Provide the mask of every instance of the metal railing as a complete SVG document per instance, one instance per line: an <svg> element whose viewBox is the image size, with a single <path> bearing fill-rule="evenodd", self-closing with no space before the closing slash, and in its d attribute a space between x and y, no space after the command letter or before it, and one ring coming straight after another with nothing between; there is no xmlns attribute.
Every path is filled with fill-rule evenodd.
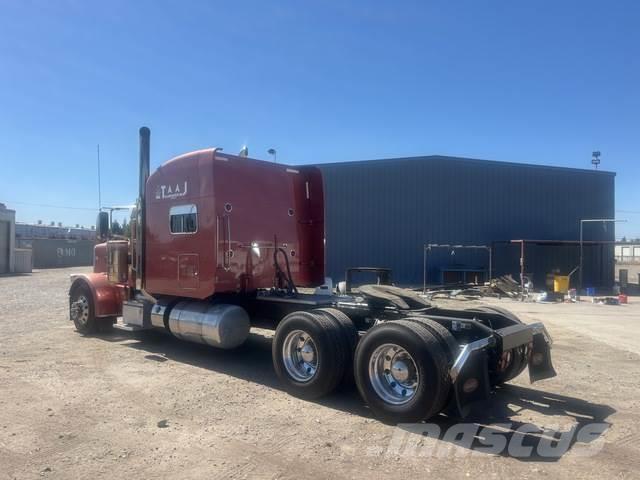
<svg viewBox="0 0 640 480"><path fill-rule="evenodd" d="M633 264L640 264L640 257L638 256L622 255L616 255L615 258L616 262L620 263Z"/></svg>

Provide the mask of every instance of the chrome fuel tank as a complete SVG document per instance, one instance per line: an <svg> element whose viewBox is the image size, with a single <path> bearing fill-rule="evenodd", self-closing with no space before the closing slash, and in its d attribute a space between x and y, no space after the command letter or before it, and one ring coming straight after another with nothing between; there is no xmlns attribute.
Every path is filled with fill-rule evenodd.
<svg viewBox="0 0 640 480"><path fill-rule="evenodd" d="M197 301L182 301L172 308L169 315L169 328L172 334L178 338L189 341L210 345L218 348L229 349L234 348L242 344L249 335L250 321L248 314L243 308L235 305L219 304Z"/></svg>

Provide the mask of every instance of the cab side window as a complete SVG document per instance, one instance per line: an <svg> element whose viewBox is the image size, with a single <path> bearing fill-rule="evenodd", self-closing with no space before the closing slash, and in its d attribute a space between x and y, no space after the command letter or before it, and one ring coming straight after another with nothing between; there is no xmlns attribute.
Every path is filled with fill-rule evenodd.
<svg viewBox="0 0 640 480"><path fill-rule="evenodd" d="M174 206L170 208L170 232L173 234L188 234L197 232L198 226L197 207L193 203L188 205L184 205Z"/></svg>

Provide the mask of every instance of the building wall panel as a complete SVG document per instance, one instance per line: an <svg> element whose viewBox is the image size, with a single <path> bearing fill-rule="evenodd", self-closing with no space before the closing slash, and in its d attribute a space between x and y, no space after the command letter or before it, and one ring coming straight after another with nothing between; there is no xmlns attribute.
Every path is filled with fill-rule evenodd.
<svg viewBox="0 0 640 480"><path fill-rule="evenodd" d="M4 204L0 203L0 274L11 273L14 271L14 263L15 259L14 255L15 241L15 211L7 209Z"/></svg>
<svg viewBox="0 0 640 480"><path fill-rule="evenodd" d="M0 221L0 274L9 273L10 241L10 223L6 221Z"/></svg>
<svg viewBox="0 0 640 480"><path fill-rule="evenodd" d="M423 245L427 243L482 244L514 239L578 240L580 218L612 218L614 214L614 174L606 172L434 156L326 164L317 165L323 171L325 186L327 257L327 274L336 280L343 277L345 269L354 266L376 266L392 268L397 283L420 286L423 276ZM604 228L600 224L585 226L585 240L614 240L614 230L610 225ZM589 279L592 284L604 284L613 282L613 259L606 259L602 274ZM479 253L465 253L469 262L486 264L485 255ZM429 278L436 278L440 267L451 259L443 259L430 266ZM511 261L510 257L503 259L506 265ZM519 273L519 267L510 273Z"/></svg>

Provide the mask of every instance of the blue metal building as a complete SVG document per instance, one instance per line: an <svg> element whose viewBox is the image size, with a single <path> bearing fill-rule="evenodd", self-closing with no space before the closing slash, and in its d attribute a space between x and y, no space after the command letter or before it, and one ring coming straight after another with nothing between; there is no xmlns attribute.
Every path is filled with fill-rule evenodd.
<svg viewBox="0 0 640 480"><path fill-rule="evenodd" d="M395 283L405 285L423 285L423 245L428 244L460 244L493 245L493 276L509 273L520 280L520 245L505 242L520 240L578 241L580 219L614 217L614 173L609 172L438 156L427 156L339 163L318 164L324 175L326 228L327 272L335 281L343 278L345 269L355 266L375 266L393 268ZM554 271L567 275L579 263L579 247L575 244L558 242L545 244L527 243L525 272L531 276L536 286L543 287L547 273ZM456 251L454 256L444 248L429 254L428 269L429 283L436 283L443 278L443 271L457 267L485 271L484 279L488 276L489 260L486 251ZM614 260L613 245L600 244L585 246L584 286L612 286L614 277ZM585 226L584 239L590 241L614 241L613 225L590 224Z"/></svg>

